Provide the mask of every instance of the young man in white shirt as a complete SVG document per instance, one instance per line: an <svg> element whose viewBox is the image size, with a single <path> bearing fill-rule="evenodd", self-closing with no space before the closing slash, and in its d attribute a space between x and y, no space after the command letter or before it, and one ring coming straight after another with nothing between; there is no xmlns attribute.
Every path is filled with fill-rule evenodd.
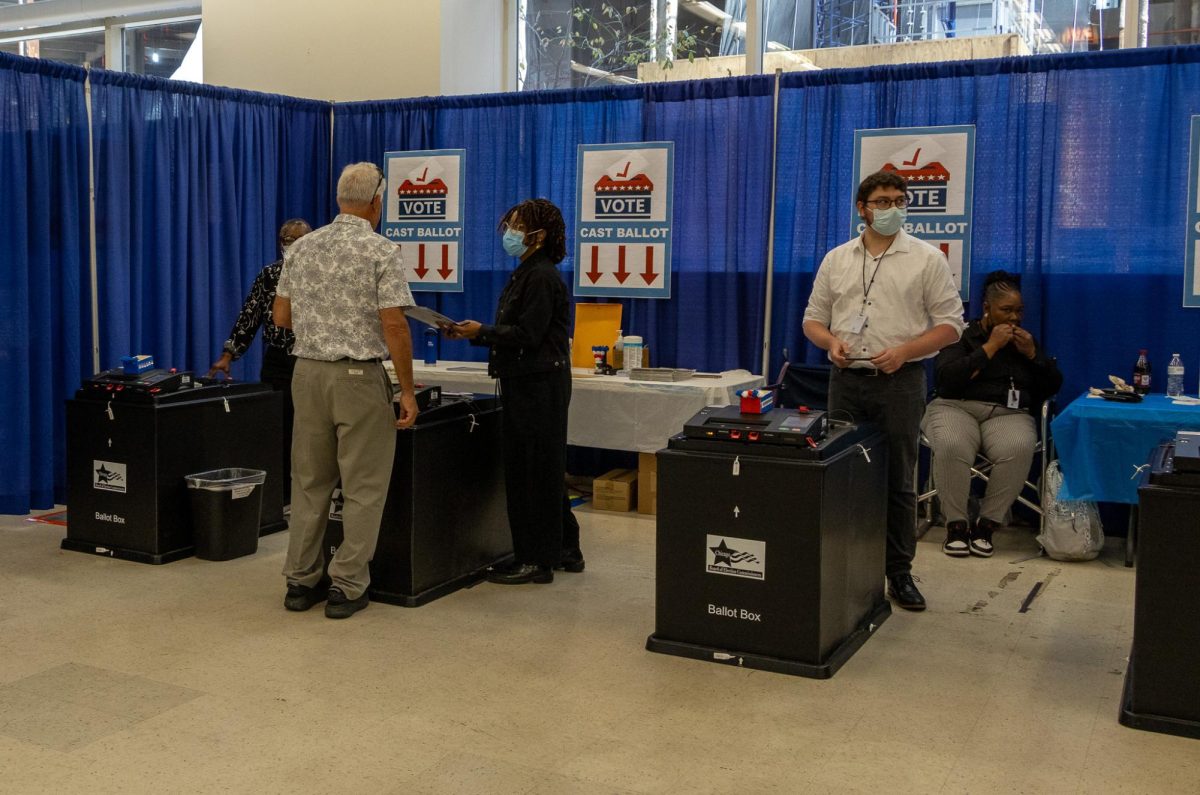
<svg viewBox="0 0 1200 795"><path fill-rule="evenodd" d="M889 450L886 572L889 596L902 608L921 611L927 606L910 573L916 545L914 468L918 453L920 424L926 404L926 379L922 361L958 339L963 329L962 305L945 256L938 249L908 235L904 230L908 191L905 180L894 172L880 171L865 178L857 191L856 208L866 225L862 235L829 251L818 270L802 328L809 341L828 352L833 366L829 391L829 410L849 412L857 422L871 421L885 433Z"/></svg>

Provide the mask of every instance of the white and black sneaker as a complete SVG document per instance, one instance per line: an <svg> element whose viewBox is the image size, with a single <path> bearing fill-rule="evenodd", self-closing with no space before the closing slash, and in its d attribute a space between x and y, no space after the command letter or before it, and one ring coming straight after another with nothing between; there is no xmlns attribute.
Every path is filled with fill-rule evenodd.
<svg viewBox="0 0 1200 795"><path fill-rule="evenodd" d="M966 521L953 521L946 524L947 535L942 547L944 553L949 556L956 557L968 557L971 553L970 543L971 535Z"/></svg>
<svg viewBox="0 0 1200 795"><path fill-rule="evenodd" d="M990 557L995 553L992 541L994 531L1000 527L998 523L981 517L977 521L970 538L969 547L970 554L979 557Z"/></svg>

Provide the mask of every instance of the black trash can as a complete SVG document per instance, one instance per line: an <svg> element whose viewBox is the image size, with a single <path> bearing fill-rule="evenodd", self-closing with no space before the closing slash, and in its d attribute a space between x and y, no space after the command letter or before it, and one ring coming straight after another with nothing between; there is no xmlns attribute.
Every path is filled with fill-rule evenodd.
<svg viewBox="0 0 1200 795"><path fill-rule="evenodd" d="M257 549L265 470L228 468L189 475L185 477L191 498L195 556L205 560L221 561L254 554Z"/></svg>

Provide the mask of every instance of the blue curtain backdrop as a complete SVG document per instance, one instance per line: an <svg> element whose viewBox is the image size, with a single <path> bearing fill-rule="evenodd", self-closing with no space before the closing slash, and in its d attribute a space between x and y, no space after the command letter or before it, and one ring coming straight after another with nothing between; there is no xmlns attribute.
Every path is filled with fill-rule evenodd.
<svg viewBox="0 0 1200 795"><path fill-rule="evenodd" d="M656 363L710 369L751 366L761 342L763 276L769 205L770 138L760 133L771 125L771 83L769 77L646 87L625 87L336 105L333 179L347 163L365 159L381 164L384 151L459 148L467 149L464 293L421 293L417 300L452 316L492 320L498 295L515 263L499 247L495 223L506 209L524 198L547 197L562 209L568 230L568 256L560 267L568 284L574 279L575 168L578 144L675 140L674 271L671 300L623 300L626 332L644 336ZM486 351L463 344L441 340L441 358L481 361Z"/></svg>
<svg viewBox="0 0 1200 795"><path fill-rule="evenodd" d="M466 148L464 256L463 293L416 293L418 302L455 317L492 321L498 296L516 262L501 251L496 228L501 213L525 198L546 197L562 209L568 232L568 257L559 266L568 285L573 278L573 242L575 165L577 144L641 140L642 108L640 88L608 88L342 104L335 106L333 180L348 163L364 160L382 164L384 151ZM474 361L486 359L486 350L443 339L439 341L441 358Z"/></svg>
<svg viewBox="0 0 1200 795"><path fill-rule="evenodd" d="M815 271L826 251L849 238L849 214L853 205L852 149L854 129L962 124L976 125L974 228L969 317L978 316L986 272L999 267L1022 274L1027 325L1058 358L1066 380L1059 399L1072 400L1089 385L1106 385L1109 372L1129 379L1138 348L1148 348L1158 377L1165 381L1165 365L1173 351L1184 355L1189 391L1194 391L1200 355L1200 314L1182 308L1184 221L1190 115L1200 113L1200 46L790 74L782 77L779 126L780 150L777 178L774 321L771 347L776 362L787 347L793 360L821 361L825 355L802 340L802 317Z"/></svg>
<svg viewBox="0 0 1200 795"><path fill-rule="evenodd" d="M0 407L0 513L24 513L65 501L65 399L73 394L91 363L91 318L88 281L89 266L88 145L84 82L86 74L81 68L0 54L0 308Z"/></svg>
<svg viewBox="0 0 1200 795"><path fill-rule="evenodd" d="M315 227L328 221L330 104L92 69L101 365L114 366L123 354L153 354L158 365L205 372L218 355L252 282L263 266L277 258L277 230L285 219L301 216ZM236 378L258 380L262 343L257 342L233 370Z"/></svg>

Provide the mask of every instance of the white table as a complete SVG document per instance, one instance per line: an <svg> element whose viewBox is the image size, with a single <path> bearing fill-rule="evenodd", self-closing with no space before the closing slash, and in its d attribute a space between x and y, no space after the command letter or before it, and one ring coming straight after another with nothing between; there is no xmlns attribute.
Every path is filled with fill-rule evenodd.
<svg viewBox="0 0 1200 795"><path fill-rule="evenodd" d="M738 391L763 386L764 379L745 370L726 371L717 378L694 378L679 382L632 381L626 376L597 376L585 369L575 369L568 430L568 443L573 445L638 452L654 452L664 447L669 437L681 431L685 422L706 406L736 404ZM414 360L413 369L415 383L440 386L447 392L494 393L495 381L488 376L485 363L441 361L432 366ZM395 382L390 362L385 363Z"/></svg>

